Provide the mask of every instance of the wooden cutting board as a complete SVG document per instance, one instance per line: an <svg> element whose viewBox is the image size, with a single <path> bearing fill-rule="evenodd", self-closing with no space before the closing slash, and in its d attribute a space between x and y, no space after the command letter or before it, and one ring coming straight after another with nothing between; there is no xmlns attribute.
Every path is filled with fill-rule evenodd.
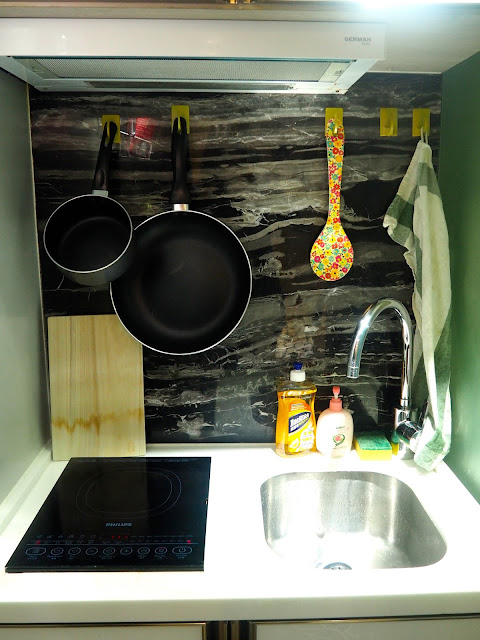
<svg viewBox="0 0 480 640"><path fill-rule="evenodd" d="M48 318L48 339L51 415L53 460L67 460L73 457L140 456L146 454L142 346L122 326L116 315L65 316Z"/></svg>

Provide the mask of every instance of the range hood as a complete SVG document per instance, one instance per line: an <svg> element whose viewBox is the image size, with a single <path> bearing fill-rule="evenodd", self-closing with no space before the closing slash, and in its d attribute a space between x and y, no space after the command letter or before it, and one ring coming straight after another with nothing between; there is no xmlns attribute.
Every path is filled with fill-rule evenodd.
<svg viewBox="0 0 480 640"><path fill-rule="evenodd" d="M40 19L2 19L0 23L0 67L42 91L92 92L125 91L269 92L320 94L344 94L376 61L385 59L385 30L383 24L325 22L212 20Z"/></svg>

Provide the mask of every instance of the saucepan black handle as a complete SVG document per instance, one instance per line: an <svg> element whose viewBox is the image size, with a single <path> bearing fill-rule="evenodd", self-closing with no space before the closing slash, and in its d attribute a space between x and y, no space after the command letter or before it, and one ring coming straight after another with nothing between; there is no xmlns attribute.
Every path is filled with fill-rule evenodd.
<svg viewBox="0 0 480 640"><path fill-rule="evenodd" d="M92 190L97 191L104 191L108 193L109 181L109 171L112 149L117 130L117 125L112 121L105 123L98 155L96 168L93 181Z"/></svg>
<svg viewBox="0 0 480 640"><path fill-rule="evenodd" d="M176 205L188 205L190 197L186 179L187 169L188 139L187 126L185 118L175 118L172 130L172 157L173 185L170 200L171 204Z"/></svg>

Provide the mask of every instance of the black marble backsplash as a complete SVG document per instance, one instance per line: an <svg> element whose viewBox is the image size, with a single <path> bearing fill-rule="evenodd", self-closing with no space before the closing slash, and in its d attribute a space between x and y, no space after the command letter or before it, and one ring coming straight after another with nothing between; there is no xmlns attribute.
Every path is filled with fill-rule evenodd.
<svg viewBox="0 0 480 640"><path fill-rule="evenodd" d="M120 114L123 144L113 158L109 194L126 208L136 225L147 217L168 210L172 173L170 158L170 105L185 104L190 106L189 175L192 209L205 212L227 224L240 238L250 258L253 274L253 293L247 312L237 329L221 345L194 356L169 356L144 348L145 396L147 439L152 442L273 442L277 405L276 378L287 375L295 360L303 361L318 388L316 410L327 408L332 384L340 384L345 406L353 412L355 429L390 429L399 395L401 368L401 332L397 317L386 313L377 321L365 344L360 376L356 381L345 377L351 335L364 308L380 297L393 296L410 307L414 279L403 257L403 248L391 241L381 223L412 157L418 140L411 135L412 108L431 108L431 143L436 164L438 154L441 96L441 76L386 74L367 74L343 96L260 94L50 94L30 93L32 132L44 315L64 315L114 313L107 287L82 287L64 279L46 257L41 239L46 220L56 207L71 197L90 192L100 137L102 114ZM341 213L343 226L354 247L354 264L348 275L334 284L315 277L309 265L310 248L326 221L328 190L324 121L325 107L343 107L346 140ZM379 108L398 107L400 133L395 137L379 137ZM151 119L147 142L131 137L141 117Z"/></svg>

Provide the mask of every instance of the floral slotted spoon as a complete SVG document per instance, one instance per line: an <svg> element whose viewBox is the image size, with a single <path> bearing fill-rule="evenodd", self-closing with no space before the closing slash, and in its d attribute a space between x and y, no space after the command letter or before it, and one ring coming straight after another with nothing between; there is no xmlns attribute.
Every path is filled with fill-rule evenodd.
<svg viewBox="0 0 480 640"><path fill-rule="evenodd" d="M329 198L328 217L325 226L313 245L310 254L310 263L313 271L319 278L329 281L334 281L343 278L349 271L353 263L353 248L342 226L340 219L340 195L343 167L344 145L344 125L338 124L332 119L327 122L326 136L329 188Z"/></svg>

